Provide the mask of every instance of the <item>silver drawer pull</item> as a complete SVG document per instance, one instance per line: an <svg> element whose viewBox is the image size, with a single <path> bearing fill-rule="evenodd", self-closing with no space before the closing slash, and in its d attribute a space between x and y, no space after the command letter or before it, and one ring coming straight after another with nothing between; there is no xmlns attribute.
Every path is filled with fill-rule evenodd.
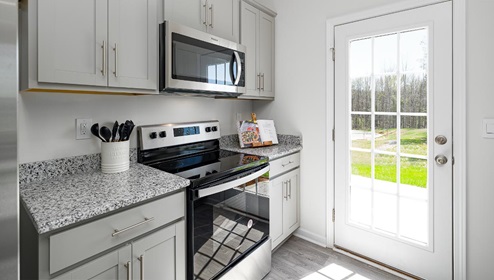
<svg viewBox="0 0 494 280"><path fill-rule="evenodd" d="M141 222L137 223L126 228L120 230L116 229L115 230L113 234L112 232L112 237L116 236L116 235L120 234L129 230L147 223L153 221L154 219L154 217L150 217L152 218L145 218L145 220Z"/></svg>
<svg viewBox="0 0 494 280"><path fill-rule="evenodd" d="M293 161L289 161L288 163L284 164L282 164L282 167L288 166L289 165L295 162Z"/></svg>

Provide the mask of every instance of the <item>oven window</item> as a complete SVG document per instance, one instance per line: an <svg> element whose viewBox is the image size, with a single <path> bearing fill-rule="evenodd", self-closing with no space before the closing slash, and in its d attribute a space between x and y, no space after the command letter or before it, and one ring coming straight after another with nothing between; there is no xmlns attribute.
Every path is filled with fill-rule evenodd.
<svg viewBox="0 0 494 280"><path fill-rule="evenodd" d="M176 79L214 84L223 85L233 85L233 80L236 75L237 66L234 58L233 50L178 34L174 33L172 35L172 78Z"/></svg>
<svg viewBox="0 0 494 280"><path fill-rule="evenodd" d="M245 185L202 198L194 201L194 213L193 224L194 234L194 279L210 279L222 272L226 267L254 247L265 240L269 234L269 199L266 191L261 190L261 184L257 184L257 179L253 183Z"/></svg>

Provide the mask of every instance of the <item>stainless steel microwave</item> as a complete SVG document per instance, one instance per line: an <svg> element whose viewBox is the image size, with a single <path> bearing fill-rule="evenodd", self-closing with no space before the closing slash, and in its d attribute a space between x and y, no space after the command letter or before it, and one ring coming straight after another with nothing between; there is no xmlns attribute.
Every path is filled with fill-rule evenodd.
<svg viewBox="0 0 494 280"><path fill-rule="evenodd" d="M160 93L166 93L208 96L206 97L227 96L235 97L245 93L245 60L246 50L245 46L169 21L160 24L159 87Z"/></svg>

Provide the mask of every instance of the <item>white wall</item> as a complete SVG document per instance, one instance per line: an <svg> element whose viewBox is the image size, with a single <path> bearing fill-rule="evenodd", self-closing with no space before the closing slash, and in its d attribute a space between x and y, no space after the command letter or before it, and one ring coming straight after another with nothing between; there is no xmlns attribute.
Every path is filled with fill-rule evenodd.
<svg viewBox="0 0 494 280"><path fill-rule="evenodd" d="M252 101L230 100L218 100L206 98L190 97L156 96L122 96L77 94L43 93L26 92L20 94L18 107L19 123L18 131L19 163L24 163L100 152L100 141L93 137L88 140L75 140L75 118L91 118L95 122L109 126L116 120L121 122L131 118L136 125L141 125L161 123L195 121L216 119L220 121L222 135L237 133L234 121L237 112L242 113L242 118L249 119L252 108ZM136 147L136 132L132 132L131 147Z"/></svg>
<svg viewBox="0 0 494 280"><path fill-rule="evenodd" d="M481 135L481 123L483 118L494 118L494 93L491 83L494 72L494 54L492 50L494 43L493 33L494 21L492 14L494 10L494 0L468 0L467 6L467 148L467 279L492 279L492 265L494 246L492 239L494 235L494 192L494 139L484 139Z"/></svg>
<svg viewBox="0 0 494 280"><path fill-rule="evenodd" d="M326 244L326 223L328 219L326 205L326 140L327 130L325 126L326 114L326 20L330 18L396 2L392 0L377 0L373 1L355 0L340 1L336 0L314 0L308 1L286 0L261 0L257 2L266 2L268 6L277 12L276 23L276 51L275 80L276 100L272 102L255 102L253 106L259 118L265 118L274 119L278 131L283 133L302 134L303 142L301 178L301 226L298 233L321 244Z"/></svg>

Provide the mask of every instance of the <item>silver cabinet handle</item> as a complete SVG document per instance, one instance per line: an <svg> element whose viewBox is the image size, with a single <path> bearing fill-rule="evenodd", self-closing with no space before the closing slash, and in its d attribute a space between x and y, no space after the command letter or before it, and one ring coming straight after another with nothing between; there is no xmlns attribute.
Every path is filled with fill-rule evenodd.
<svg viewBox="0 0 494 280"><path fill-rule="evenodd" d="M260 90L261 89L261 85L260 74L261 73L257 74L257 82L256 89Z"/></svg>
<svg viewBox="0 0 494 280"><path fill-rule="evenodd" d="M138 259L140 262L140 280L143 280L144 278L143 266L144 262L144 258L143 257L145 256L141 255Z"/></svg>
<svg viewBox="0 0 494 280"><path fill-rule="evenodd" d="M113 234L112 232L112 237L113 237L129 230L134 228L145 224L150 222L154 220L154 217L150 217L152 218L145 218L145 220L130 226L126 228L120 230L116 229L115 230Z"/></svg>
<svg viewBox="0 0 494 280"><path fill-rule="evenodd" d="M285 188L286 181L283 181L282 184L282 189L283 197L286 201L287 197L287 195L286 186Z"/></svg>
<svg viewBox="0 0 494 280"><path fill-rule="evenodd" d="M117 49L117 44L115 43L113 48L114 52L114 59L115 57L114 66L114 71L113 73L116 78L117 76L117 69L118 65L117 62L118 58Z"/></svg>
<svg viewBox="0 0 494 280"><path fill-rule="evenodd" d="M289 163L283 164L282 162L282 167L288 166L289 165L295 162L291 161L287 162Z"/></svg>
<svg viewBox="0 0 494 280"><path fill-rule="evenodd" d="M209 8L210 12L210 21L209 25L211 28L215 28L213 26L213 4L211 4Z"/></svg>
<svg viewBox="0 0 494 280"><path fill-rule="evenodd" d="M205 1L203 6L205 14L204 15L204 19L203 23L206 27L208 25L207 21L208 19L207 6L207 2Z"/></svg>
<svg viewBox="0 0 494 280"><path fill-rule="evenodd" d="M265 91L264 90L264 73L261 74L262 81L262 85L261 90Z"/></svg>
<svg viewBox="0 0 494 280"><path fill-rule="evenodd" d="M291 198L291 187L292 187L291 183L291 179L288 181L289 185L289 189L288 198L292 199Z"/></svg>
<svg viewBox="0 0 494 280"><path fill-rule="evenodd" d="M127 270L127 280L131 280L132 270L131 262L129 260L124 266Z"/></svg>
<svg viewBox="0 0 494 280"><path fill-rule="evenodd" d="M106 75L106 67L106 42L104 39L101 47L102 49L102 67L101 72L103 77L107 76Z"/></svg>

